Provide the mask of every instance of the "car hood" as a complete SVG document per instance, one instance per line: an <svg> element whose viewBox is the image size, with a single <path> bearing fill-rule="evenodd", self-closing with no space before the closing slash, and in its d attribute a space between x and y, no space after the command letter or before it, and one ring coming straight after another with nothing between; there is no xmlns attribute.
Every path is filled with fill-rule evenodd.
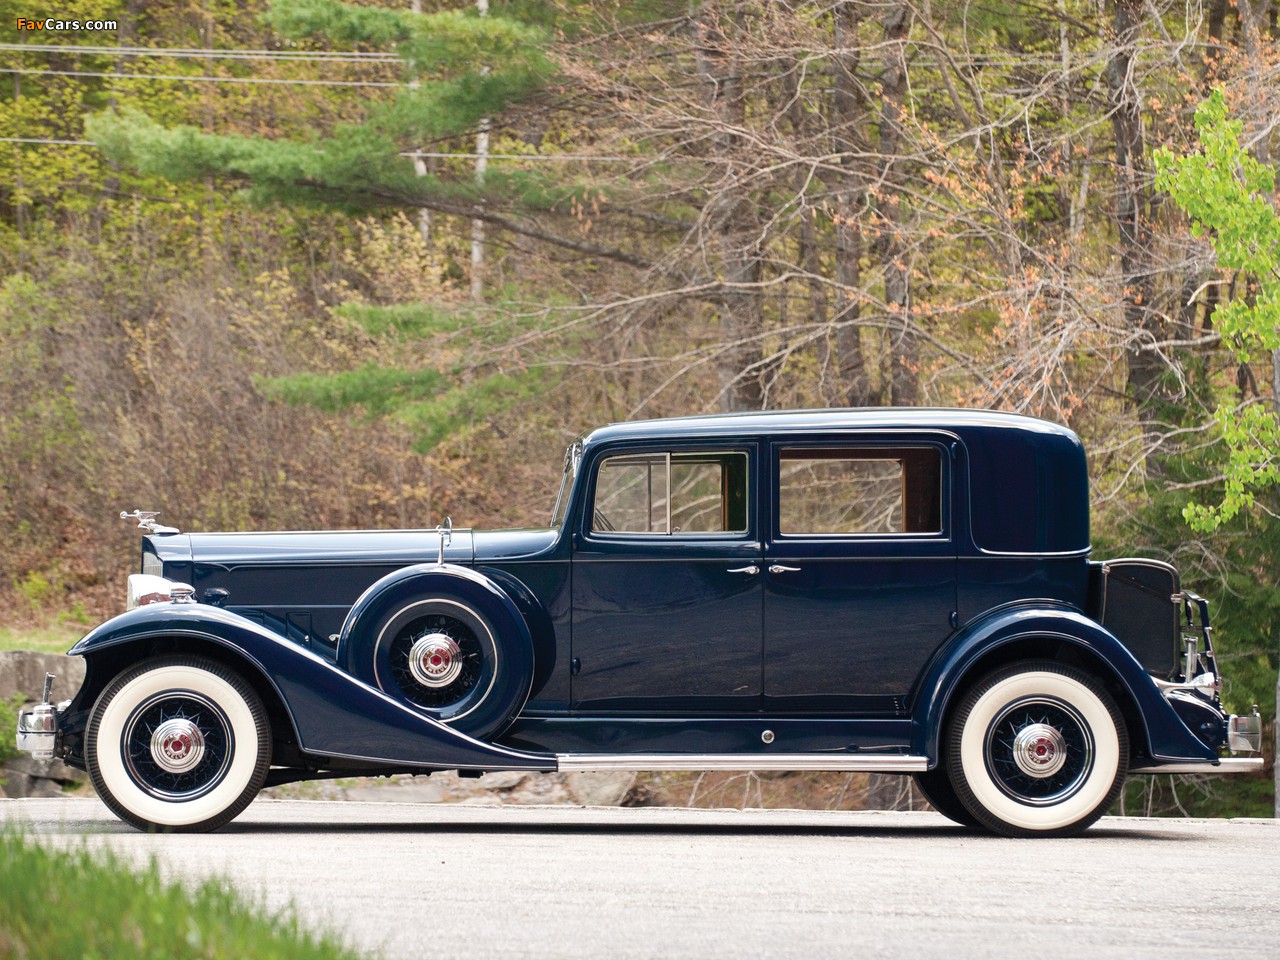
<svg viewBox="0 0 1280 960"><path fill-rule="evenodd" d="M501 560L515 560L540 554L550 549L558 539L558 531L550 528L533 528L490 531L477 531L473 533L474 560L478 563Z"/></svg>
<svg viewBox="0 0 1280 960"><path fill-rule="evenodd" d="M438 560L440 537L434 529L427 530L164 534L147 537L159 557L167 563L185 563L229 569L266 564L384 564L398 567ZM443 553L446 561L463 564L530 557L546 551L556 542L558 531L545 528L487 531L455 530Z"/></svg>
<svg viewBox="0 0 1280 960"><path fill-rule="evenodd" d="M203 533L156 535L148 538L156 552L166 563L194 562L198 566L222 567L227 569L268 564L306 565L310 563L389 564L401 566L438 560L440 537L436 530L397 530L393 531L327 531L251 533ZM469 565L474 557L472 534L466 530L456 530L444 552L445 560Z"/></svg>

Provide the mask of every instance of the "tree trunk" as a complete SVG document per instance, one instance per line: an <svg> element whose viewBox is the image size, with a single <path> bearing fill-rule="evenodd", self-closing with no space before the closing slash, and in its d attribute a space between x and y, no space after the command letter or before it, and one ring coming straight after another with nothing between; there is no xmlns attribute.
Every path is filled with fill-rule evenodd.
<svg viewBox="0 0 1280 960"><path fill-rule="evenodd" d="M890 6L884 17L884 71L881 78L882 96L879 130L879 148L881 155L881 174L877 205L880 252L885 289L884 298L890 316L888 401L893 405L912 406L919 402L918 357L918 339L912 326L908 258L902 234L903 224L902 200L897 187L901 171L900 151L903 138L902 124L905 113L906 78L905 47L913 13L911 4L900 3Z"/></svg>
<svg viewBox="0 0 1280 960"><path fill-rule="evenodd" d="M1116 144L1116 200L1114 215L1118 236L1122 287L1123 317L1130 336L1127 357L1127 386L1130 399L1143 422L1159 417L1155 401L1160 399L1163 368L1159 355L1148 346L1162 337L1162 320L1153 307L1154 288L1149 214L1151 202L1149 179L1145 170L1145 147L1140 118L1141 98L1133 83L1134 58L1141 25L1142 0L1116 0L1113 10L1114 46L1106 71L1113 131Z"/></svg>
<svg viewBox="0 0 1280 960"><path fill-rule="evenodd" d="M842 155L841 165L845 170L835 196L834 230L836 295L834 320L837 363L845 402L852 407L868 406L874 402L871 379L867 369L859 321L861 274L860 260L863 252L863 237L859 219L864 208L865 186L862 176L853 167L853 157L863 152L858 126L862 119L863 102L857 76L860 59L858 29L861 12L856 2L841 0L834 9L835 70L831 127L835 152Z"/></svg>
<svg viewBox="0 0 1280 960"><path fill-rule="evenodd" d="M722 344L716 365L720 409L725 412L762 409L763 393L759 364L761 355L760 334L764 317L760 295L761 257L757 224L748 190L738 185L739 174L746 169L745 158L737 155L743 149L734 131L745 124L745 104L735 24L726 25L717 6L709 3L697 21L698 40L697 73L704 87L706 102L719 128L711 137L713 161L724 170L702 214L724 286L717 298Z"/></svg>

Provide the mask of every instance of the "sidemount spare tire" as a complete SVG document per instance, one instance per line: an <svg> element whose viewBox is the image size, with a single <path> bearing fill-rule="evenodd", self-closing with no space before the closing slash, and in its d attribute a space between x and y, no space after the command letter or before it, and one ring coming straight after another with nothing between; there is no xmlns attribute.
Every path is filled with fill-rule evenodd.
<svg viewBox="0 0 1280 960"><path fill-rule="evenodd" d="M353 675L409 707L479 740L497 736L515 719L528 697L533 674L533 648L528 626L514 602L495 582L470 569L448 564L424 564L397 571L373 584L351 609L339 639L337 662Z"/></svg>

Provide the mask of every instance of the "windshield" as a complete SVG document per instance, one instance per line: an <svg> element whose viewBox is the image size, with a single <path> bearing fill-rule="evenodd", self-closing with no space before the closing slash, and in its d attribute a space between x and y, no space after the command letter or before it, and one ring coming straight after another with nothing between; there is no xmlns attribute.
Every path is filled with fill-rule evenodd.
<svg viewBox="0 0 1280 960"><path fill-rule="evenodd" d="M562 479L550 522L551 528L558 528L563 524L568 507L568 503L574 480L577 475L582 453L582 442L579 438L566 449Z"/></svg>

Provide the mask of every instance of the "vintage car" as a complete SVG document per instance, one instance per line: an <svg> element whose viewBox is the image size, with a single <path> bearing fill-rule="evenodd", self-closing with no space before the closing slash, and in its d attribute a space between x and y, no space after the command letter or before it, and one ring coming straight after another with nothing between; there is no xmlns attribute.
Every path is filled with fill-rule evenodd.
<svg viewBox="0 0 1280 960"><path fill-rule="evenodd" d="M959 824L1012 836L1061 836L1082 832L1114 803L1128 774L1219 773L1258 769L1261 758L1225 758L1219 751L1258 751L1260 718L1223 712L1206 602L1181 586L1175 569L1154 559L1090 560L1087 460L1078 438L1066 428L1026 417L974 410L868 409L705 416L607 425L569 446L557 503L545 528L490 532L450 529L373 532L181 533L142 513L141 572L129 577L128 611L92 630L69 653L87 658L87 678L72 700L21 711L18 746L87 769L98 794L120 818L144 830L213 830L235 818L264 786L309 779L442 771L815 770L910 774L935 808Z"/></svg>

